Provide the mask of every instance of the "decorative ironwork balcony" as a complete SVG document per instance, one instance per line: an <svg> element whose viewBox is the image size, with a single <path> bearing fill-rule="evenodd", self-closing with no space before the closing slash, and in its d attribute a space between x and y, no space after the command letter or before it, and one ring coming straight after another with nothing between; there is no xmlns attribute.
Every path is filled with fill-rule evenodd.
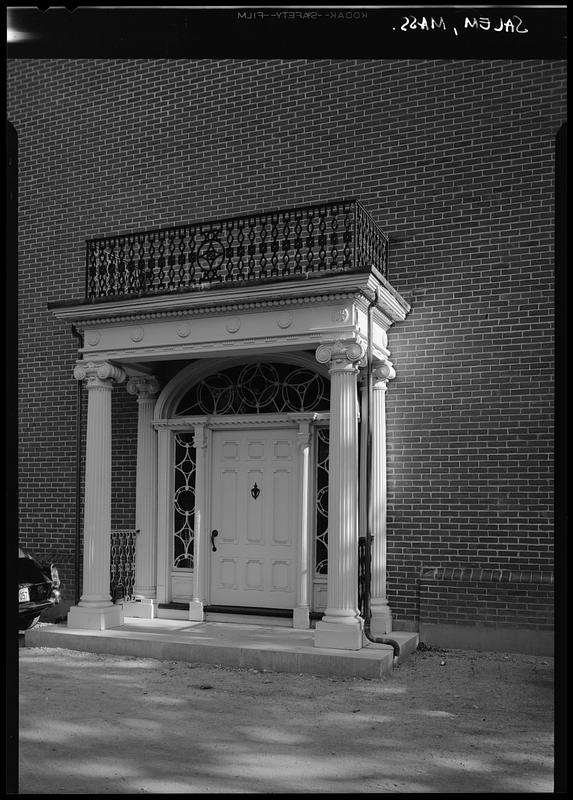
<svg viewBox="0 0 573 800"><path fill-rule="evenodd" d="M366 272L374 268L387 277L388 238L356 198L328 203L272 211L88 240L86 266L86 299L92 301L113 296L142 296L193 291L349 272Z"/></svg>

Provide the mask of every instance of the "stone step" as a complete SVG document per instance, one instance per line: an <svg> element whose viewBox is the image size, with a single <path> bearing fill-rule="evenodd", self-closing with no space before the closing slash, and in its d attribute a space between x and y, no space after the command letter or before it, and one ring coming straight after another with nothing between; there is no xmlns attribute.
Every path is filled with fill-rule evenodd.
<svg viewBox="0 0 573 800"><path fill-rule="evenodd" d="M262 669L283 672L376 679L391 675L395 662L393 649L389 644L369 643L358 651L319 648L314 646L314 631L266 625L218 623L168 619L144 619L125 617L123 625L105 630L70 629L65 625L46 625L26 631L25 642L27 647L50 647L127 656L215 664L232 667ZM404 633L393 633L391 637L401 642L400 662L413 649L418 634Z"/></svg>

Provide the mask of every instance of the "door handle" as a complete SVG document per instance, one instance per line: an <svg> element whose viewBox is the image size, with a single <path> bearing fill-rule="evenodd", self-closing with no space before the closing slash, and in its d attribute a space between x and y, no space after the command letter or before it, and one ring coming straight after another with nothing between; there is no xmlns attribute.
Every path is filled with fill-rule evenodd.
<svg viewBox="0 0 573 800"><path fill-rule="evenodd" d="M211 540L212 550L214 553L217 549L217 548L214 542L215 537L219 536L218 535L218 531L213 529L210 535Z"/></svg>

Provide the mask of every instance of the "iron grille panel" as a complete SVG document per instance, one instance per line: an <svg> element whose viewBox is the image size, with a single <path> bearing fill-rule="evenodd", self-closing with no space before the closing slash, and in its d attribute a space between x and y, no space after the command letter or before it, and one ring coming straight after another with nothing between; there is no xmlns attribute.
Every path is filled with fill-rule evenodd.
<svg viewBox="0 0 573 800"><path fill-rule="evenodd" d="M316 533L315 538L315 575L327 575L328 571L328 499L329 477L329 428L317 428L316 435L316 483L315 516Z"/></svg>
<svg viewBox="0 0 573 800"><path fill-rule="evenodd" d="M136 537L139 531L131 529L121 529L111 531L110 542L110 594L113 602L124 600L128 601L134 599L135 567L135 559Z"/></svg>
<svg viewBox="0 0 573 800"><path fill-rule="evenodd" d="M173 559L173 567L177 569L192 569L194 565L195 511L195 495L196 461L194 442L194 437L192 433L176 433L175 438L175 472L173 504L174 508Z"/></svg>

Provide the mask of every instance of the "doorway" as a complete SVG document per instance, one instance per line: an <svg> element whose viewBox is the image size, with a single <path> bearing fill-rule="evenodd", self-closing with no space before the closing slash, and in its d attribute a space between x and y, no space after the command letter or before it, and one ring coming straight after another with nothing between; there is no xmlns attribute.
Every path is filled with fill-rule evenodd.
<svg viewBox="0 0 573 800"><path fill-rule="evenodd" d="M297 468L297 431L293 429L259 429L213 431L212 448L211 521L209 540L210 570L210 603L214 605L260 608L292 609L296 605L298 520L299 514Z"/></svg>

